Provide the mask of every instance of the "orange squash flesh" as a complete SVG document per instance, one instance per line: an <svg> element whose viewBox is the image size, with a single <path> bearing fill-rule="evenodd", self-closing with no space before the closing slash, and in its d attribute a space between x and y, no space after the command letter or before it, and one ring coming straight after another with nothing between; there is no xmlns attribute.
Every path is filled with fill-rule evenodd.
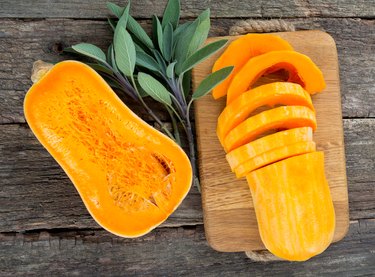
<svg viewBox="0 0 375 277"><path fill-rule="evenodd" d="M24 104L24 110L27 122L38 139L64 170L74 184L90 214L104 228L117 235L125 237L136 237L145 234L163 222L180 204L190 189L192 178L191 166L188 158L182 149L173 141L150 126L137 116L121 101L107 84L94 70L80 62L66 61L57 64L37 83L27 93Z"/></svg>
<svg viewBox="0 0 375 277"><path fill-rule="evenodd" d="M227 90L232 79L248 60L253 57L272 51L279 50L293 50L292 46L286 41L277 36L269 34L247 34L237 39L230 44L223 53L216 61L211 72L214 72L228 66L235 66L232 72L223 82L213 89L212 94L215 100L227 94Z"/></svg>
<svg viewBox="0 0 375 277"><path fill-rule="evenodd" d="M242 94L223 110L218 119L217 132L220 142L223 142L224 138L230 131L244 120L253 112L257 109L263 106L286 105L305 106L314 111L310 96L299 84L284 82L275 82L269 84L263 85L248 91Z"/></svg>
<svg viewBox="0 0 375 277"><path fill-rule="evenodd" d="M237 178L241 178L246 176L249 173L257 169L270 164L290 157L307 153L312 152L316 150L316 144L312 141L303 141L292 144L283 146L266 152L256 156L237 166L234 170Z"/></svg>
<svg viewBox="0 0 375 277"><path fill-rule="evenodd" d="M300 142L308 142L312 141L312 127L299 127L301 128L296 128L282 131L269 135L262 137L235 149L227 154L226 158L233 172L236 167L245 162L255 157L264 153L281 147L286 146Z"/></svg>
<svg viewBox="0 0 375 277"><path fill-rule="evenodd" d="M230 131L224 140L224 147L227 153L245 144L250 142L266 132L275 129L288 129L300 127L311 127L314 131L316 128L316 121L315 112L306 107L300 106L283 106L264 111L247 119Z"/></svg>
<svg viewBox="0 0 375 277"><path fill-rule="evenodd" d="M235 99L250 88L262 75L268 72L273 72L282 69L289 71L289 81L299 83L308 93L313 94L322 91L325 87L325 83L323 75L320 70L309 57L294 51L274 51L249 59L248 61L234 77L228 89L227 100L227 104L229 104Z"/></svg>
<svg viewBox="0 0 375 277"><path fill-rule="evenodd" d="M335 228L335 214L329 187L327 183L324 171L324 152L314 152L289 158L254 171L247 175L247 179L252 195L261 238L267 249L276 256L291 261L304 261L323 252L332 241Z"/></svg>

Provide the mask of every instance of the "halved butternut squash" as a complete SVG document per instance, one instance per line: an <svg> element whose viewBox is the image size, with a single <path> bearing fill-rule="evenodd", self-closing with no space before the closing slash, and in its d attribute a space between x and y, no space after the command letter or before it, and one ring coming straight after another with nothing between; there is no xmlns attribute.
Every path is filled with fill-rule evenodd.
<svg viewBox="0 0 375 277"><path fill-rule="evenodd" d="M261 76L268 72L273 72L283 68L289 72L289 77L288 81L298 83L308 92L312 94L322 91L325 87L325 83L323 75L321 71L309 57L300 53L293 51L273 51L250 59L234 77L228 89L227 100L227 104L229 104L235 99L250 88Z"/></svg>
<svg viewBox="0 0 375 277"><path fill-rule="evenodd" d="M251 192L261 238L268 251L281 258L292 261L304 261L324 251L332 241L335 228L335 213L328 184L324 172L324 152L312 152L283 160L254 171L247 175L247 179Z"/></svg>
<svg viewBox="0 0 375 277"><path fill-rule="evenodd" d="M132 112L117 96L103 79L95 71L85 64L74 61L64 61L54 66L42 79L35 83L27 93L24 104L24 110L27 121L36 137L61 166L74 184L90 214L102 227L117 235L125 237L137 237L145 234L163 222L180 204L190 189L192 178L191 166L188 158L182 149L173 141L150 126Z"/></svg>
<svg viewBox="0 0 375 277"><path fill-rule="evenodd" d="M300 142L307 142L312 141L313 133L311 127L300 127L281 131L273 134L262 137L244 145L235 149L227 154L226 158L233 172L237 166L243 163L264 153L280 147L286 146Z"/></svg>
<svg viewBox="0 0 375 277"><path fill-rule="evenodd" d="M315 112L306 107L300 106L283 106L267 110L247 119L230 131L224 140L224 147L227 153L243 145L252 141L264 133L273 129L288 129L300 127L311 127L314 131L316 128L316 121Z"/></svg>
<svg viewBox="0 0 375 277"><path fill-rule="evenodd" d="M246 176L249 173L259 168L293 156L299 155L315 151L316 147L315 142L311 141L304 141L298 142L293 144L285 145L281 147L267 151L250 159L236 167L234 170L237 178L241 178Z"/></svg>
<svg viewBox="0 0 375 277"><path fill-rule="evenodd" d="M225 108L218 118L217 134L221 143L222 143L226 135L235 127L248 117L253 112L257 109L263 106L286 105L305 106L313 110L315 109L312 104L310 95L298 84L286 82L273 82L275 83L266 84L250 90L242 94L230 104L225 107Z"/></svg>
<svg viewBox="0 0 375 277"><path fill-rule="evenodd" d="M211 71L214 72L228 66L234 66L232 73L220 84L213 89L212 94L215 100L227 94L227 90L232 79L248 60L253 57L272 51L279 50L293 50L292 46L288 42L277 36L269 34L248 34L240 37L231 43L229 45L220 57L216 61Z"/></svg>

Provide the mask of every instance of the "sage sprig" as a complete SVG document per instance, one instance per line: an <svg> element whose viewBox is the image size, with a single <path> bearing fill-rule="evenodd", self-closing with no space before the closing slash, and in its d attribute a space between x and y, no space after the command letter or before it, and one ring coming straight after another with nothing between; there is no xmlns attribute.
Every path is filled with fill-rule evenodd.
<svg viewBox="0 0 375 277"><path fill-rule="evenodd" d="M101 49L94 45L86 43L82 43L72 46L69 50L87 57L93 59L95 63L86 63L89 65L105 78L108 83L116 90L124 93L141 104L146 111L160 126L164 133L181 145L180 134L179 130L183 130L189 143L189 155L194 175L194 181L199 188L197 173L194 137L190 115L191 106L194 101L204 96L229 76L234 67L224 68L207 76L192 94L190 93L191 81L191 69L225 46L227 40L220 40L204 45L210 29L210 9L205 10L194 20L180 24L180 0L169 0L161 20L155 14L152 18L152 37L150 38L142 27L129 13L130 1L126 7L121 7L113 3L107 3L107 7L117 19L109 18L108 21L114 32L113 42L109 47L106 55ZM173 135L145 102L143 98L148 96L163 105L171 117L173 128Z"/></svg>

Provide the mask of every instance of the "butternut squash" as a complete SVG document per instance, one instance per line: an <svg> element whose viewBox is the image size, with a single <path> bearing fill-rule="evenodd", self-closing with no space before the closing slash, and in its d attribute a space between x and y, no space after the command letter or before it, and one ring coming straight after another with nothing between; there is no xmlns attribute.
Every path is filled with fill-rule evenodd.
<svg viewBox="0 0 375 277"><path fill-rule="evenodd" d="M253 57L272 51L279 50L293 50L292 46L288 42L277 36L269 34L248 34L238 38L229 45L223 53L216 61L211 71L214 72L228 66L235 66L232 72L223 82L213 89L212 94L215 100L226 95L228 87L232 79L248 60Z"/></svg>
<svg viewBox="0 0 375 277"><path fill-rule="evenodd" d="M288 129L300 127L311 127L314 131L316 128L316 121L315 112L306 107L300 106L283 106L264 111L247 119L230 131L224 140L224 147L227 153L243 145L252 141L264 133L273 129Z"/></svg>
<svg viewBox="0 0 375 277"><path fill-rule="evenodd" d="M261 238L268 251L281 258L293 261L304 261L324 251L332 241L335 228L335 214L329 187L327 183L324 171L324 152L314 152L289 158L254 171L247 175L247 179L251 192Z"/></svg>
<svg viewBox="0 0 375 277"><path fill-rule="evenodd" d="M180 204L190 189L192 178L192 169L188 158L182 149L173 141L150 126L132 112L116 95L103 79L90 67L75 61L64 61L56 65L27 92L24 104L24 111L28 124L37 138L64 170L76 188L89 212L99 225L117 235L125 237L137 237L145 234L163 222Z"/></svg>
<svg viewBox="0 0 375 277"><path fill-rule="evenodd" d="M227 154L226 158L233 172L237 166L243 163L264 153L281 147L294 144L300 142L312 142L312 127L299 127L301 128L296 128L282 131L269 135L262 137L244 145L235 149Z"/></svg>
<svg viewBox="0 0 375 277"><path fill-rule="evenodd" d="M221 143L222 143L226 135L235 127L249 116L253 112L257 109L263 106L288 105L305 106L314 111L310 95L298 84L283 82L273 82L275 83L266 84L250 90L242 94L230 104L225 107L225 108L218 118L217 134Z"/></svg>
<svg viewBox="0 0 375 277"><path fill-rule="evenodd" d="M323 75L319 68L314 63L310 58L300 53L293 51L274 51L249 59L248 61L234 77L228 89L227 100L227 104L229 104L244 92L248 90L262 75L282 69L289 71L289 82L299 83L305 90L311 94L314 94L321 91L325 88L325 83Z"/></svg>
<svg viewBox="0 0 375 277"><path fill-rule="evenodd" d="M270 164L290 157L307 153L312 152L316 150L316 144L312 141L303 141L292 144L285 145L275 149L270 150L254 157L237 166L234 170L237 178L241 178L246 176L249 173L261 167L266 166Z"/></svg>

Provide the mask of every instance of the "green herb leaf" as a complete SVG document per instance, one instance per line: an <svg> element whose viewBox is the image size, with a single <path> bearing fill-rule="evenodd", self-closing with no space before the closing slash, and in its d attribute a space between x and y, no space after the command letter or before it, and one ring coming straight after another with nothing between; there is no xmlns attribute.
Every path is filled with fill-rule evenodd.
<svg viewBox="0 0 375 277"><path fill-rule="evenodd" d="M109 49L107 50L109 50L111 65L114 70L115 73L118 73L119 71L118 67L117 66L115 57L114 48L113 44L111 44Z"/></svg>
<svg viewBox="0 0 375 277"><path fill-rule="evenodd" d="M171 79L174 78L174 69L176 62L174 62L172 63L167 66L166 73L167 77Z"/></svg>
<svg viewBox="0 0 375 277"><path fill-rule="evenodd" d="M117 23L116 20L115 20L111 18L107 18L108 22L114 32L116 27Z"/></svg>
<svg viewBox="0 0 375 277"><path fill-rule="evenodd" d="M157 34L157 37L158 45L161 52L163 48L163 31L162 26L158 18L156 17Z"/></svg>
<svg viewBox="0 0 375 277"><path fill-rule="evenodd" d="M136 53L134 44L132 39L130 35L126 30L126 25L128 17L129 5L128 5L122 15L116 27L114 38L114 47L115 57L116 63L119 69L124 75L129 76L133 74L135 66L136 57Z"/></svg>
<svg viewBox="0 0 375 277"><path fill-rule="evenodd" d="M176 74L180 75L180 74L185 72L191 69L196 65L206 59L212 55L224 46L227 42L227 40L219 40L214 42L207 45L200 49L188 58L185 60L180 69L181 71L176 70Z"/></svg>
<svg viewBox="0 0 375 277"><path fill-rule="evenodd" d="M201 47L201 46L205 41L207 39L210 27L210 9L207 9L201 13L197 19L199 20L199 23L197 27L193 37L190 43L188 53L187 52L187 57L191 56L195 51Z"/></svg>
<svg viewBox="0 0 375 277"><path fill-rule="evenodd" d="M109 10L118 18L120 18L122 15L124 11L124 8L119 6L116 4L109 2L107 2L106 5Z"/></svg>
<svg viewBox="0 0 375 277"><path fill-rule="evenodd" d="M113 75L113 72L108 68L102 65L95 63L85 63L95 70L99 72L105 73L105 74L109 75Z"/></svg>
<svg viewBox="0 0 375 277"><path fill-rule="evenodd" d="M141 26L133 17L129 15L127 27L130 32L142 43L149 48L154 48L153 42Z"/></svg>
<svg viewBox="0 0 375 277"><path fill-rule="evenodd" d="M72 49L78 53L89 57L102 62L106 62L106 57L104 52L98 47L92 44L86 43L81 43L72 46Z"/></svg>
<svg viewBox="0 0 375 277"><path fill-rule="evenodd" d="M162 103L168 105L169 107L172 103L169 92L168 91L161 83L150 75L140 72L138 75L138 82L145 92L155 100Z"/></svg>
<svg viewBox="0 0 375 277"><path fill-rule="evenodd" d="M196 100L206 95L215 87L223 81L229 76L232 71L234 67L232 66L228 66L230 67L226 67L214 72L209 75L203 80L195 91L192 96L192 99Z"/></svg>
<svg viewBox="0 0 375 277"><path fill-rule="evenodd" d="M154 58L147 54L143 52L136 52L136 64L140 66L144 67L148 69L156 72L160 72L160 67L156 60Z"/></svg>
<svg viewBox="0 0 375 277"><path fill-rule="evenodd" d="M180 1L178 0L169 0L165 9L163 16L162 23L162 27L164 28L170 23L172 24L173 28L176 28L178 25L180 14Z"/></svg>
<svg viewBox="0 0 375 277"><path fill-rule="evenodd" d="M187 98L189 95L191 88L192 71L190 69L189 71L185 72L183 76L183 78L182 85L185 98Z"/></svg>
<svg viewBox="0 0 375 277"><path fill-rule="evenodd" d="M166 27L164 29L163 40L163 44L162 53L166 61L170 61L171 57L172 57L173 45L173 28L171 23L168 23Z"/></svg>
<svg viewBox="0 0 375 277"><path fill-rule="evenodd" d="M166 72L167 65L166 64L162 56L159 51L155 50L153 50L153 53L159 65L162 70L162 73L165 74Z"/></svg>
<svg viewBox="0 0 375 277"><path fill-rule="evenodd" d="M149 96L147 92L143 89L139 83L138 78L138 76L134 76L135 78L135 82L140 96L143 98L147 96Z"/></svg>

